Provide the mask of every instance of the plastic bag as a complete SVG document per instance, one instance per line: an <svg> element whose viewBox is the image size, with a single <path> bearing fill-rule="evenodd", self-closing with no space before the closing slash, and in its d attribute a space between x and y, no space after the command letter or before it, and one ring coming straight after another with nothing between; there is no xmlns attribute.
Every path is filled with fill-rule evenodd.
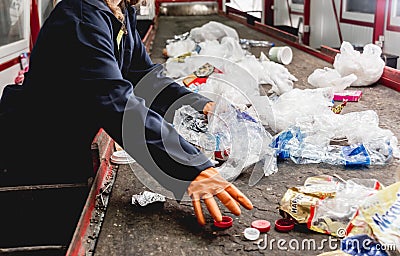
<svg viewBox="0 0 400 256"><path fill-rule="evenodd" d="M323 69L318 69L314 70L312 74L308 77L308 83L317 88L329 87L333 87L335 92L340 92L350 86L353 82L357 80L357 76L353 74L352 74L342 77L341 76L337 70L326 67Z"/></svg>
<svg viewBox="0 0 400 256"><path fill-rule="evenodd" d="M196 44L193 40L189 39L185 39L187 40L183 40L170 43L166 45L166 48L168 57L176 57L186 53L194 51L196 47Z"/></svg>
<svg viewBox="0 0 400 256"><path fill-rule="evenodd" d="M367 86L377 82L380 78L384 70L385 64L381 57L382 52L381 48L376 45L372 44L368 44L364 46L363 53L356 51L350 43L345 41L341 44L340 53L336 54L333 66L339 73L343 77L348 75L353 74L357 76L357 80L352 83L351 86Z"/></svg>
<svg viewBox="0 0 400 256"><path fill-rule="evenodd" d="M245 69L249 71L257 80L259 84L268 84L273 85L269 93L273 93L278 96L289 91L293 89L294 82L299 80L293 75L292 75L284 65L270 61L262 51L258 60L254 55L248 55L238 62L237 63Z"/></svg>
<svg viewBox="0 0 400 256"><path fill-rule="evenodd" d="M335 115L330 108L332 106L333 92L332 88L302 89L295 88L283 94L276 100L272 102L272 109L275 119L269 125L274 131L279 132L284 130L296 123L298 119L303 119L307 117L319 116L323 117L326 116L330 118Z"/></svg>
<svg viewBox="0 0 400 256"><path fill-rule="evenodd" d="M261 123L252 118L248 118L246 112L240 111L231 105L232 104L221 97L218 101L214 112L209 119L209 129L212 134L224 134L223 139L224 145L229 145L230 152L229 157L224 164L217 168L221 175L226 179L230 181L233 180L240 175L243 169L263 159L268 155L274 157L273 152L268 146L272 137L264 128ZM276 163L268 161L263 167L266 175L276 172Z"/></svg>
<svg viewBox="0 0 400 256"><path fill-rule="evenodd" d="M239 61L245 57L244 50L243 50L238 42L238 41L231 37L226 36L221 39L220 42L216 40L209 41L209 40L199 43L199 45L201 49L199 53L199 54L204 55L214 56L221 57L228 59L235 62Z"/></svg>
<svg viewBox="0 0 400 256"><path fill-rule="evenodd" d="M228 26L218 22L214 21L210 21L202 26L193 28L190 31L190 38L191 38L196 42L203 42L209 40L209 41L214 40L220 40L224 37L226 36L231 37L237 41L239 41L239 37L237 31L234 29Z"/></svg>

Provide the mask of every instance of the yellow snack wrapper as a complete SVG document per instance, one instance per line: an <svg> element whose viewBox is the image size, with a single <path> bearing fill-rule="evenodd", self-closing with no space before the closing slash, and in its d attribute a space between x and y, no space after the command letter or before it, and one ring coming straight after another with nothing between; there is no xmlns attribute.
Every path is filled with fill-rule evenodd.
<svg viewBox="0 0 400 256"><path fill-rule="evenodd" d="M358 212L347 228L347 235L367 234L376 238L379 242L387 247L395 248L400 253L400 182L397 182L381 190L374 195L367 198L359 208Z"/></svg>
<svg viewBox="0 0 400 256"><path fill-rule="evenodd" d="M307 223L310 215L310 210L312 206L316 204L319 198L315 196L305 194L300 192L295 188L289 188L286 192L281 200L279 209L287 213L299 223Z"/></svg>

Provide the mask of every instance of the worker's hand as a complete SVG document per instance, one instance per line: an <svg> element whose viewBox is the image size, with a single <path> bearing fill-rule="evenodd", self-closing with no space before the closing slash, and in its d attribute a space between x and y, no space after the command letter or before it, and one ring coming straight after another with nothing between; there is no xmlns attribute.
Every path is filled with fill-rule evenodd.
<svg viewBox="0 0 400 256"><path fill-rule="evenodd" d="M203 112L205 115L209 115L208 114L213 112L215 108L216 104L215 102L209 102L204 106L203 111Z"/></svg>
<svg viewBox="0 0 400 256"><path fill-rule="evenodd" d="M217 221L222 221L222 215L218 206L214 198L215 195L231 212L237 216L241 214L240 204L247 209L252 210L253 206L250 200L232 184L227 181L220 175L216 169L212 168L208 168L200 173L191 183L188 188L188 193L192 200L195 214L200 225L205 225L206 222L203 214L200 200L203 200L211 216Z"/></svg>

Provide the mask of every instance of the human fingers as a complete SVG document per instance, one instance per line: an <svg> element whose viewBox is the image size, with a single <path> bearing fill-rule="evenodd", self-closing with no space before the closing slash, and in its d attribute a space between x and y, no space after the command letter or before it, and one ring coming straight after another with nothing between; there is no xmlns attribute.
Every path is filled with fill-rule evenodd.
<svg viewBox="0 0 400 256"><path fill-rule="evenodd" d="M203 112L205 115L209 115L208 114L213 112L215 108L216 103L214 102L209 102L204 106L203 110Z"/></svg>
<svg viewBox="0 0 400 256"><path fill-rule="evenodd" d="M245 208L249 210L253 209L253 206L250 200L238 189L232 184L226 188L225 187L225 191L226 191L237 201Z"/></svg>
<svg viewBox="0 0 400 256"><path fill-rule="evenodd" d="M192 202L194 210L195 215L199 224L201 225L205 225L206 223L204 215L202 211L201 202L200 203L200 198L194 197L196 198L192 198Z"/></svg>
<svg viewBox="0 0 400 256"><path fill-rule="evenodd" d="M214 198L214 197L210 196L212 197L208 197L204 198L204 202L209 212L214 219L215 220L219 222L223 221L222 220L222 215L216 202Z"/></svg>
<svg viewBox="0 0 400 256"><path fill-rule="evenodd" d="M216 195L223 204L228 208L230 212L238 216L239 215L241 214L241 210L237 201L231 197L229 193L225 191L222 191Z"/></svg>

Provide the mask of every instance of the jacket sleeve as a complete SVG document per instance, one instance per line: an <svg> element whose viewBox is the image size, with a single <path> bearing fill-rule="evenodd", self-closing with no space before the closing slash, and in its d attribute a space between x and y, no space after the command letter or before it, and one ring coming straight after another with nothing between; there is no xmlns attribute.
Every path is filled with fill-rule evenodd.
<svg viewBox="0 0 400 256"><path fill-rule="evenodd" d="M92 102L94 111L100 126L119 144L154 178L162 185L175 194L176 198L181 198L185 192L190 182L203 170L212 166L211 162L196 148L181 137L172 126L168 123L157 113L146 106L144 99L133 92L133 87L130 81L123 78L116 59L113 54L114 44L108 28L82 23L78 26L77 37L82 50L80 66L84 86L91 91ZM150 93L144 94L149 97Z"/></svg>
<svg viewBox="0 0 400 256"><path fill-rule="evenodd" d="M127 79L133 83L135 87L135 94L146 100L146 106L150 108L166 118L168 121L172 121L175 110L184 105L189 105L201 112L206 104L206 103L212 101L211 100L197 93L193 93L185 87L178 84L172 79L164 75L162 64L153 64L149 57L138 33L133 26L131 26L134 46L132 56L131 65L128 72Z"/></svg>

